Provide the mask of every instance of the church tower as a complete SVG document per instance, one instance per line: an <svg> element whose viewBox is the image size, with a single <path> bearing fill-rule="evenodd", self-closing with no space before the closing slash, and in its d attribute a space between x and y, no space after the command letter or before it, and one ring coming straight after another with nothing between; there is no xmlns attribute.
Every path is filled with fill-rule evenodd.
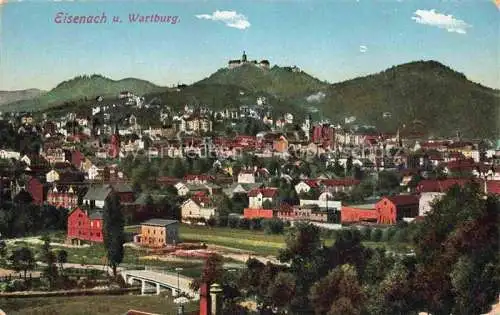
<svg viewBox="0 0 500 315"><path fill-rule="evenodd" d="M243 51L242 60L241 59L242 63L246 63L247 61L247 56L245 52L246 51Z"/></svg>

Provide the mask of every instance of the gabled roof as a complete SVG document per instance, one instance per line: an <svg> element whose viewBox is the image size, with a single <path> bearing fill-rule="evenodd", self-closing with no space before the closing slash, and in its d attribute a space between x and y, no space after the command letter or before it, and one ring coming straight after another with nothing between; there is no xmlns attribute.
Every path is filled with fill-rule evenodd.
<svg viewBox="0 0 500 315"><path fill-rule="evenodd" d="M394 205L399 206L412 205L419 204L419 200L418 196L414 195L396 195L398 196L393 196L385 197L385 199L387 199L393 203Z"/></svg>
<svg viewBox="0 0 500 315"><path fill-rule="evenodd" d="M88 190L84 197L84 199L89 200L105 200L108 196L112 190L110 185L91 185Z"/></svg>
<svg viewBox="0 0 500 315"><path fill-rule="evenodd" d="M261 193L263 197L272 198L278 195L278 188L256 188L249 191L248 194L249 197L255 197L260 193Z"/></svg>

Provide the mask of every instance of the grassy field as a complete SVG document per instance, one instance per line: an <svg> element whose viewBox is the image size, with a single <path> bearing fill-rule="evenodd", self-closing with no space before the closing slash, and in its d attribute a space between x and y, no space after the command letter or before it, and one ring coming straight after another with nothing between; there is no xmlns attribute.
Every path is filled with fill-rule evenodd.
<svg viewBox="0 0 500 315"><path fill-rule="evenodd" d="M146 296L124 295L122 296L90 296L68 297L30 298L4 299L0 299L0 303L1 309L9 315L91 315L95 314L106 315L120 315L132 309L166 315L172 315L177 314L177 306L170 298L155 296ZM185 305L185 311L193 311L198 309L198 304L194 302L189 304Z"/></svg>

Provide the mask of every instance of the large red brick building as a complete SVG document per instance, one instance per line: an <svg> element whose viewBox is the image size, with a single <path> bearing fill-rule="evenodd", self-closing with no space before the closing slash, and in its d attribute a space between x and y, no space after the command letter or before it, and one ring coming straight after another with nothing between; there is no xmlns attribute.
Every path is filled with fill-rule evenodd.
<svg viewBox="0 0 500 315"><path fill-rule="evenodd" d="M98 211L87 211L77 207L69 214L67 222L67 235L68 239L72 242L79 242L84 241L96 243L103 243L103 236L102 232L103 222L102 212Z"/></svg>

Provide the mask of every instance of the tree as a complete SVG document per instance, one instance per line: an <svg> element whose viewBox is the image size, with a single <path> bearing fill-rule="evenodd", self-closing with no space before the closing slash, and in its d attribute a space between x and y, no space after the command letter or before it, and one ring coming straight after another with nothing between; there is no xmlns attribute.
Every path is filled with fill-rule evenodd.
<svg viewBox="0 0 500 315"><path fill-rule="evenodd" d="M498 198L490 197L486 198L482 196L480 187L476 184L469 184L464 187L455 186L450 189L447 194L434 204L433 208L418 226L415 242L415 248L416 260L411 279L416 301L421 304L421 310L425 310L434 314L456 314L485 313L497 298L500 281L498 274L498 252L499 244L498 211L499 203Z"/></svg>
<svg viewBox="0 0 500 315"><path fill-rule="evenodd" d="M262 225L264 229L267 234L282 234L284 230L284 222L281 220L277 218L273 218L271 219L265 219L262 221Z"/></svg>
<svg viewBox="0 0 500 315"><path fill-rule="evenodd" d="M115 278L117 274L117 266L123 261L124 253L124 248L123 246L125 242L124 235L124 219L120 203L119 196L113 193L108 196L105 202L103 220L103 231L104 245L106 249L108 264L112 268Z"/></svg>
<svg viewBox="0 0 500 315"><path fill-rule="evenodd" d="M52 290L54 287L58 276L56 263L57 259L56 255L55 255L51 249L50 240L51 239L47 236L42 237L43 243L40 254L40 258L45 265L42 272L44 277L48 280L49 286L49 290Z"/></svg>
<svg viewBox="0 0 500 315"><path fill-rule="evenodd" d="M63 266L64 263L67 263L68 254L67 251L63 250L59 250L57 253L57 261L59 265L60 272L62 273L64 269Z"/></svg>
<svg viewBox="0 0 500 315"><path fill-rule="evenodd" d="M288 272L279 272L273 280L268 288L267 294L271 300L271 304L273 308L277 308L278 310L283 309L283 310L287 309L289 302L295 295L296 281L294 275Z"/></svg>
<svg viewBox="0 0 500 315"><path fill-rule="evenodd" d="M9 260L13 267L16 272L24 271L24 278L26 279L27 270L31 270L34 269L36 263L35 262L34 256L31 250L27 247L23 247L14 250L9 258Z"/></svg>
<svg viewBox="0 0 500 315"><path fill-rule="evenodd" d="M309 297L316 314L341 315L347 314L358 315L362 313L363 307L366 300L363 290L358 280L356 270L353 266L347 265L343 265L334 269L326 276L312 286L310 292Z"/></svg>
<svg viewBox="0 0 500 315"><path fill-rule="evenodd" d="M353 158L354 157L350 156L347 158L345 170L347 175L352 176L353 174Z"/></svg>
<svg viewBox="0 0 500 315"><path fill-rule="evenodd" d="M212 254L208 256L205 262L203 270L200 278L193 280L190 284L190 288L194 290L198 290L201 284L205 283L209 286L215 283L222 283L222 278L224 274L223 265L223 257L217 254Z"/></svg>

